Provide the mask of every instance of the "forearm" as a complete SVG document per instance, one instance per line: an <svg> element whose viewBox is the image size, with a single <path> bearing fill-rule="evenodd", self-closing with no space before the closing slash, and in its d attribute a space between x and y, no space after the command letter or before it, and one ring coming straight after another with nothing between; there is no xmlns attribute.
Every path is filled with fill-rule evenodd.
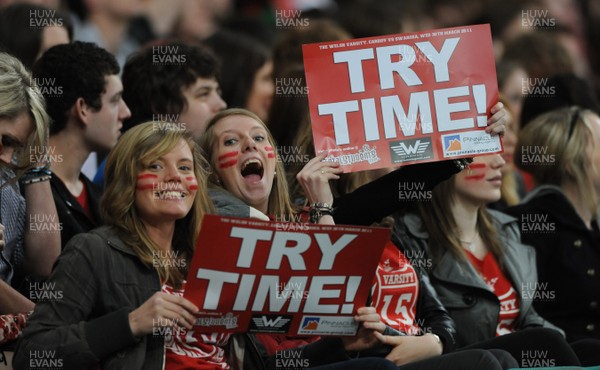
<svg viewBox="0 0 600 370"><path fill-rule="evenodd" d="M384 217L408 207L412 203L399 197L399 191L403 184L409 184L425 191L431 190L439 183L449 178L460 170L453 160L434 162L407 166L394 171L380 178L362 186L351 193L335 199L334 204L334 218L336 224L369 225L380 220Z"/></svg>
<svg viewBox="0 0 600 370"><path fill-rule="evenodd" d="M54 263L61 252L60 229L60 225L49 181L41 182L25 185L26 213L27 214L24 242L25 248L24 263L26 272L31 275L45 277L50 275Z"/></svg>
<svg viewBox="0 0 600 370"><path fill-rule="evenodd" d="M0 280L0 314L12 314L21 313L33 310L34 306L34 303L22 295L5 282L2 280Z"/></svg>

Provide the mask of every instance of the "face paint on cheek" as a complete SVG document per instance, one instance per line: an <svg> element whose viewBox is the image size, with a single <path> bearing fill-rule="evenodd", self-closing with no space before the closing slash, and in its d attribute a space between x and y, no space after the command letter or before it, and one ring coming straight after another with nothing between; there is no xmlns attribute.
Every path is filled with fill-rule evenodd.
<svg viewBox="0 0 600 370"><path fill-rule="evenodd" d="M265 146L265 148L264 148L267 153L267 158L275 158L276 156L274 152L274 148L271 146Z"/></svg>
<svg viewBox="0 0 600 370"><path fill-rule="evenodd" d="M488 166L484 163L472 163L469 167L469 171L471 171L472 175L466 176L465 175L465 180L470 181L479 181L484 179L485 177L485 171L487 167Z"/></svg>
<svg viewBox="0 0 600 370"><path fill-rule="evenodd" d="M151 190L155 189L156 185L156 180L158 176L154 174L142 174L137 176L137 180L136 187L137 190Z"/></svg>
<svg viewBox="0 0 600 370"><path fill-rule="evenodd" d="M188 188L191 190L198 190L198 186L197 181L195 176L189 176L184 179L188 182Z"/></svg>
<svg viewBox="0 0 600 370"><path fill-rule="evenodd" d="M237 164L238 160L237 158L240 152L236 151L231 151L233 152L229 152L222 155L217 158L218 162L218 167L222 169L226 168L231 167Z"/></svg>

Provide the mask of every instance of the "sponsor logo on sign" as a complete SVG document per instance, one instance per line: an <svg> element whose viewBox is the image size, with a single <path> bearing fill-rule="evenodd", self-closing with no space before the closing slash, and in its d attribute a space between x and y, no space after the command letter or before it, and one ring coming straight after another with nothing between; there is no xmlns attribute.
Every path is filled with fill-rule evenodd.
<svg viewBox="0 0 600 370"><path fill-rule="evenodd" d="M304 316L297 334L301 335L303 334L322 335L355 335L358 325L352 316Z"/></svg>
<svg viewBox="0 0 600 370"><path fill-rule="evenodd" d="M282 333L287 333L289 330L290 324L292 320L292 315L268 315L254 315L251 320L249 330L251 332L259 332Z"/></svg>
<svg viewBox="0 0 600 370"><path fill-rule="evenodd" d="M390 142L391 158L393 163L399 163L418 160L431 159L433 158L433 152L430 138L423 138L417 139Z"/></svg>
<svg viewBox="0 0 600 370"><path fill-rule="evenodd" d="M467 131L456 134L442 135L443 153L444 157L454 157L468 155L477 155L491 153L498 153L501 149L499 135L492 136L484 131L477 130L475 131Z"/></svg>

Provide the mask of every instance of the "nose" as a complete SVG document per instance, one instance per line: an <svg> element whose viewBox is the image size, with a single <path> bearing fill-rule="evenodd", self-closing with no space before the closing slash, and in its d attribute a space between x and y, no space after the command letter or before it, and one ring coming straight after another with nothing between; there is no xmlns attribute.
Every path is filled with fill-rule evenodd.
<svg viewBox="0 0 600 370"><path fill-rule="evenodd" d="M500 154L494 154L490 162L490 167L493 169L498 169L502 167L506 164L506 162Z"/></svg>
<svg viewBox="0 0 600 370"><path fill-rule="evenodd" d="M127 105L123 99L122 98L120 102L119 113L119 120L122 121L127 119L131 117L131 112Z"/></svg>
<svg viewBox="0 0 600 370"><path fill-rule="evenodd" d="M257 146L255 140L250 135L246 135L243 140L243 147L242 145L243 151L255 150L254 151L258 150L257 149Z"/></svg>
<svg viewBox="0 0 600 370"><path fill-rule="evenodd" d="M218 112L227 108L227 104L226 103L222 98L220 94L216 93L214 93L214 98L212 99L211 106L214 112Z"/></svg>
<svg viewBox="0 0 600 370"><path fill-rule="evenodd" d="M167 181L181 182L181 175L176 165L175 164L166 167L165 180L165 181L169 182Z"/></svg>
<svg viewBox="0 0 600 370"><path fill-rule="evenodd" d="M0 138L0 161L4 162L6 164L10 165L12 161L12 158L14 153L14 149L9 147L5 148L2 144Z"/></svg>

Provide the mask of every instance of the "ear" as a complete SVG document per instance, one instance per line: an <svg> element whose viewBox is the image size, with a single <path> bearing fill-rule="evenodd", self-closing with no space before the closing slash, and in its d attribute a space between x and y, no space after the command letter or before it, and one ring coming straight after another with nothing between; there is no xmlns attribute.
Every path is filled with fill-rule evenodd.
<svg viewBox="0 0 600 370"><path fill-rule="evenodd" d="M72 108L72 113L74 117L79 122L86 126L89 122L90 116L90 112L91 112L90 108L82 97L78 97Z"/></svg>

